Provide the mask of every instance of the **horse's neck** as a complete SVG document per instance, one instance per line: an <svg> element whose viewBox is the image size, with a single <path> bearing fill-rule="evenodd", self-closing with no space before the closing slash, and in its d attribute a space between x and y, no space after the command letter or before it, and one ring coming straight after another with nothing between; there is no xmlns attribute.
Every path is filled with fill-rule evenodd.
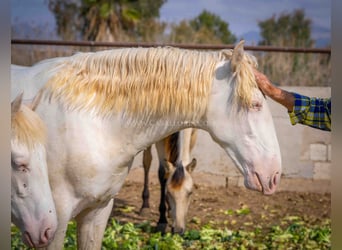
<svg viewBox="0 0 342 250"><path fill-rule="evenodd" d="M135 142L137 150L139 151L143 150L156 142L161 141L166 137L172 134L185 128L187 127L184 125L166 125L162 126L157 124L158 125L151 126L144 128L139 129L135 129L133 133L135 134L134 142ZM180 152L180 159L182 156L182 152ZM181 140L181 138L178 139Z"/></svg>

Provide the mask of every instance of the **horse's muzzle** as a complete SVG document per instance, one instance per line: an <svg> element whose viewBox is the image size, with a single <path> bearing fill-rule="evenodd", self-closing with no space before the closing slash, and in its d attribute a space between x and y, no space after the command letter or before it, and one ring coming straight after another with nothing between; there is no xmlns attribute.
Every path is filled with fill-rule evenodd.
<svg viewBox="0 0 342 250"><path fill-rule="evenodd" d="M47 247L50 243L52 240L54 236L54 234L50 228L47 228L43 230L40 235L39 238L35 239L28 231L25 231L23 234L23 240L26 245L32 248L38 248Z"/></svg>
<svg viewBox="0 0 342 250"><path fill-rule="evenodd" d="M280 181L280 172L276 172L272 175L268 176L264 176L257 173L256 172L256 176L260 184L261 188L261 192L265 195L270 195L274 193Z"/></svg>
<svg viewBox="0 0 342 250"><path fill-rule="evenodd" d="M172 230L172 234L176 234L183 235L185 232L185 228L176 227L172 227L171 232Z"/></svg>

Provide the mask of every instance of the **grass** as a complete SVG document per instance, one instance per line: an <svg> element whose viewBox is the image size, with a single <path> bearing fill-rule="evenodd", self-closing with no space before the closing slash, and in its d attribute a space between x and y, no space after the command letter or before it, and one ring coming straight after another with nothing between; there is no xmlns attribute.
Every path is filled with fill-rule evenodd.
<svg viewBox="0 0 342 250"><path fill-rule="evenodd" d="M112 218L109 220L102 243L102 250L110 249L131 250L141 249L142 250L178 250L203 249L210 250L237 249L241 250L246 249L321 249L331 249L331 223L330 219L318 222L314 225L297 216L287 216L280 221L279 225L269 225L265 226L255 225L247 230L230 230L229 227L219 228L214 228L215 223L201 226L199 230L193 229L187 230L183 236L175 235L168 233L163 235L159 232L154 232L154 228L149 221L137 224L129 223L121 223ZM68 250L72 250L76 248L76 226L75 222L69 222L68 228L64 243L64 249ZM17 228L13 226L11 231L12 233L12 249L26 249L21 241L19 232ZM233 211L239 213L242 211Z"/></svg>

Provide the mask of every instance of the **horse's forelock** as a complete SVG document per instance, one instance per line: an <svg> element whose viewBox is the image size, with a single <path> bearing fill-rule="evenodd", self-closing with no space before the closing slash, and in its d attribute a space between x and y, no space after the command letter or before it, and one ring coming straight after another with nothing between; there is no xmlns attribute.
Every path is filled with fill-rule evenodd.
<svg viewBox="0 0 342 250"><path fill-rule="evenodd" d="M179 189L182 185L184 181L185 177L185 171L183 165L181 163L177 163L176 166L175 170L172 175L170 184L173 189Z"/></svg>
<svg viewBox="0 0 342 250"><path fill-rule="evenodd" d="M255 57L249 54L245 53L243 59L238 66L234 74L236 84L235 86L234 101L235 99L234 105L241 105L245 107L250 107L252 104L252 98L253 90L258 87L254 75L253 68L257 68L257 62Z"/></svg>
<svg viewBox="0 0 342 250"><path fill-rule="evenodd" d="M15 113L11 120L11 140L20 144L26 145L29 150L33 150L37 144L45 145L46 141L46 129L45 125L39 116L33 111L24 105L22 105L19 111Z"/></svg>

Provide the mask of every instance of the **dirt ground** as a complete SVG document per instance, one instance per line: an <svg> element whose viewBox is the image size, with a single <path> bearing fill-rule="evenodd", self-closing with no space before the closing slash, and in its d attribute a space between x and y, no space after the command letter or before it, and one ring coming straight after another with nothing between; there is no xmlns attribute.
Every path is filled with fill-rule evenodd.
<svg viewBox="0 0 342 250"><path fill-rule="evenodd" d="M269 228L274 225L280 225L282 220L287 217L299 217L306 222L315 225L331 216L331 197L329 193L324 194L312 193L300 193L296 192L280 191L270 196L265 196L260 193L243 188L235 187L226 188L222 187L211 187L195 185L189 211L187 218L187 229L198 229L204 225L210 223L217 228L227 227L232 230L248 230L248 228L255 228L256 225ZM159 217L158 209L160 192L159 184L150 184L150 214L140 217L139 212L142 202L141 194L142 190L142 184L137 182L127 181L116 198L113 210L112 215L116 219L122 222L127 222L140 223L149 220L154 227ZM240 209L249 209L249 213L240 214L236 213ZM227 210L236 211L232 214L228 215Z"/></svg>

